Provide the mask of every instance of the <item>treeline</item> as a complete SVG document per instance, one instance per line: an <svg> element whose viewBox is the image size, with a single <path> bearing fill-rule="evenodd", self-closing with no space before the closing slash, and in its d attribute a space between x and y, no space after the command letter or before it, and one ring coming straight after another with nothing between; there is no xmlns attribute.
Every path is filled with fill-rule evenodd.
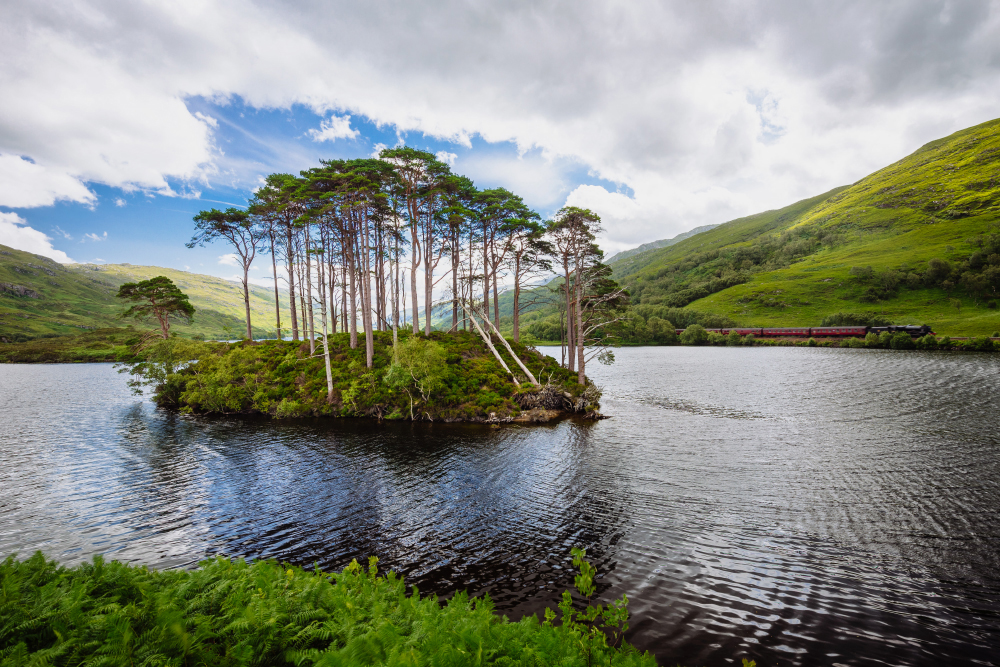
<svg viewBox="0 0 1000 667"><path fill-rule="evenodd" d="M196 232L188 247L221 240L231 245L243 271L247 338L252 338L247 274L258 253L270 254L274 276L276 330L290 332L292 340L306 339L313 354L318 342L339 331L348 332L352 349L363 339L368 369L373 365L375 331L394 331L408 324L417 334L422 312L424 334L431 333L435 290L446 293L443 303L451 309L451 330L465 329L477 332L492 349L494 335L499 339L499 295L503 287L513 290L513 339L520 339L521 288L534 277L553 271L562 278L561 299L565 319L561 334L566 350L566 365L583 383L586 362L600 351L604 327L617 319L628 297L611 279L594 239L600 231L600 218L588 210L571 207L561 209L552 221L544 221L516 195L502 188L481 190L429 153L406 147L384 149L376 159L328 160L297 175L271 174L244 209L208 210L195 216ZM286 328L278 301L279 261L284 265L291 304ZM329 369L329 348L323 350Z"/></svg>
<svg viewBox="0 0 1000 667"><path fill-rule="evenodd" d="M975 248L965 259L954 262L939 258L930 259L923 270L905 264L898 267L875 270L870 266L850 268L851 278L863 291L858 300L876 302L893 298L901 288L919 289L925 287L939 287L949 294L961 289L976 302L983 302L991 309L997 309L1000 296L1000 225L993 224L987 232L966 239L966 243Z"/></svg>
<svg viewBox="0 0 1000 667"><path fill-rule="evenodd" d="M680 261L662 268L654 274L642 277L629 286L633 302L678 308L715 293L750 281L755 273L780 269L805 256L816 252L823 247L833 247L845 242L844 234L824 229L796 229L774 235L757 237L751 244L732 248L718 249L692 254Z"/></svg>

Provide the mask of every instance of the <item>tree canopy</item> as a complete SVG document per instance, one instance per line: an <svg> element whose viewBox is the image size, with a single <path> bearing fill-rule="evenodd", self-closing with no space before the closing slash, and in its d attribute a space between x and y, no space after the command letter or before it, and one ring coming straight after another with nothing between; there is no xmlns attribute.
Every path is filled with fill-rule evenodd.
<svg viewBox="0 0 1000 667"><path fill-rule="evenodd" d="M126 283L120 286L117 297L133 304L119 316L123 318L142 320L155 316L160 326L163 339L169 338L170 317L175 317L190 321L196 311L185 294L166 276L158 276L153 278L135 283Z"/></svg>

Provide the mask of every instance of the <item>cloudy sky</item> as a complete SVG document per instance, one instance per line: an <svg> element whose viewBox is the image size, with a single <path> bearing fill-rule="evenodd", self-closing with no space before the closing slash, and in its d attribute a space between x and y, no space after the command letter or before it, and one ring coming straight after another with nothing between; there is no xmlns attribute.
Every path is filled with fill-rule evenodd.
<svg viewBox="0 0 1000 667"><path fill-rule="evenodd" d="M482 187L505 185L546 217L566 203L594 208L605 220L604 248L612 252L693 228L784 205L858 179L934 139L1000 115L1000 0L840 2L836 0L561 2L244 2L207 0L54 2L0 2L0 241L62 260L155 264L228 276L223 247L187 250L192 214L206 207L243 203L264 173L305 170L322 158L367 156L381 145L404 143L438 153Z"/></svg>

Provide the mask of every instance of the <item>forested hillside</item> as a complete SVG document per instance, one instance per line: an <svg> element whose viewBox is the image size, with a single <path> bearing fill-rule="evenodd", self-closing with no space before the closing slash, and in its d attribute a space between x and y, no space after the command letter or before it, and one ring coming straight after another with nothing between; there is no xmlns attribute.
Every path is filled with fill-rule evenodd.
<svg viewBox="0 0 1000 667"><path fill-rule="evenodd" d="M192 324L177 323L172 326L183 336L203 335L209 338L237 338L243 330L243 299L241 287L236 283L214 277L165 268L144 266L79 264L63 265L47 258L0 245L0 335L13 341L46 334L64 334L91 328L124 326L116 317L124 308L115 295L119 285L162 275L171 279L186 293L197 310ZM263 287L251 287L251 307L255 336L274 336L274 291ZM287 313L287 296L282 292L282 310Z"/></svg>
<svg viewBox="0 0 1000 667"><path fill-rule="evenodd" d="M685 307L747 325L816 325L832 313L873 311L898 323L925 323L950 334L986 334L1000 328L1000 177L1000 120L995 120L929 143L911 155L853 184L781 209L735 220L672 245L612 262L615 278L630 289L633 305L656 309Z"/></svg>

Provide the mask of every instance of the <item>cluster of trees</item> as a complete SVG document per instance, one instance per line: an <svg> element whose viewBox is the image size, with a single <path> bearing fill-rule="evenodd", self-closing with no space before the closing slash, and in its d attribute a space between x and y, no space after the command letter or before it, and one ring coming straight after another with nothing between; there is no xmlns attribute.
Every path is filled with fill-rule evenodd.
<svg viewBox="0 0 1000 667"><path fill-rule="evenodd" d="M824 247L832 247L842 244L846 238L840 233L824 229L797 229L778 234L757 237L750 245L709 250L689 255L682 260L664 267L653 274L643 276L630 287L636 303L661 305L677 308L733 286L749 282L755 273L783 268L800 258L813 253Z"/></svg>
<svg viewBox="0 0 1000 667"><path fill-rule="evenodd" d="M346 330L355 349L363 336L368 367L372 367L374 331L397 331L408 324L418 334L422 311L424 335L431 333L434 310L451 307L451 330L472 328L493 348L493 337L506 344L499 331L499 295L504 287L513 290L513 339L520 339L521 291L530 280L552 271L560 275L566 320L562 335L567 353L566 365L583 380L587 360L600 351L608 323L616 320L628 297L612 280L594 238L600 231L600 218L586 209L565 207L550 221L544 221L516 195L502 188L479 190L470 179L454 173L432 154L405 146L382 150L377 158L321 161L320 166L294 174L271 174L244 208L211 209L195 215L196 231L188 247L219 241L228 242L242 265L248 339L252 338L248 277L251 264L260 253L270 254L274 275L276 331L290 330L292 340L308 340L312 354L321 339L329 368L328 334ZM278 298L279 262L284 265L291 304L288 327L283 327ZM434 292L447 294L435 303Z"/></svg>

